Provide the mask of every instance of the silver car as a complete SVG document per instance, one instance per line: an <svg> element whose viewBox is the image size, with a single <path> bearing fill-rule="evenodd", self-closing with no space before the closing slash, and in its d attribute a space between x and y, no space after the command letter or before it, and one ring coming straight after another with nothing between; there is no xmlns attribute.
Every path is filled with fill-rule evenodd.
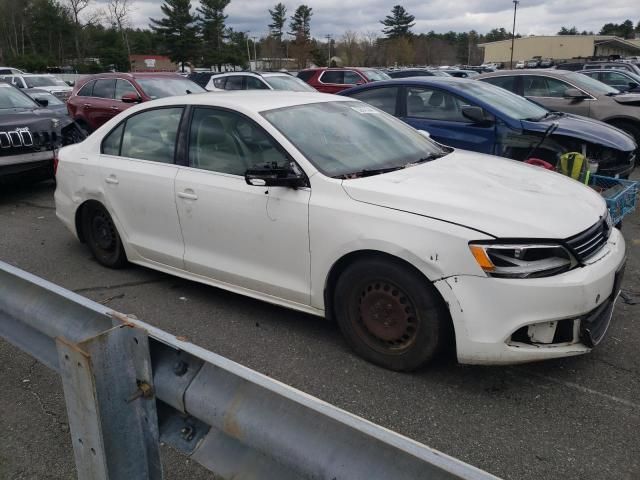
<svg viewBox="0 0 640 480"><path fill-rule="evenodd" d="M603 121L628 133L640 144L640 94L626 94L597 80L574 72L562 70L512 70L483 74L475 79L493 84L525 97L551 110L581 115Z"/></svg>

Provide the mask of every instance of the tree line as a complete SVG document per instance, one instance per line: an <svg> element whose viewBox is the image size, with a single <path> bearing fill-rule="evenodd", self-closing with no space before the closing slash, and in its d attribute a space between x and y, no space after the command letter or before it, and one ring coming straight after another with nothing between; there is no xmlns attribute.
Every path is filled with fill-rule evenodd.
<svg viewBox="0 0 640 480"><path fill-rule="evenodd" d="M133 0L4 0L0 4L0 65L9 65L31 71L44 71L47 67L71 65L76 71L88 73L110 69L127 71L130 67L129 54L167 55L175 62L199 67L248 66L251 57L269 58L271 68L291 67L291 58L298 69L313 63L320 66L341 63L345 65L364 66L463 64L476 64L482 61L481 43L511 39L511 32L503 28L495 28L485 33L475 31L438 33L434 31L414 33L415 19L402 5L396 5L380 22L380 30L365 32L346 31L338 37L316 38L312 32L313 8L303 4L290 8L281 1L265 12L267 34L252 40L246 32L237 31L227 25L228 17L225 11L232 0L202 0L196 9L190 0L163 0L160 18L149 19L149 28L132 28L131 23ZM598 34L631 38L640 34L640 24L627 20L619 24L605 23ZM563 26L558 35L585 35L594 33Z"/></svg>

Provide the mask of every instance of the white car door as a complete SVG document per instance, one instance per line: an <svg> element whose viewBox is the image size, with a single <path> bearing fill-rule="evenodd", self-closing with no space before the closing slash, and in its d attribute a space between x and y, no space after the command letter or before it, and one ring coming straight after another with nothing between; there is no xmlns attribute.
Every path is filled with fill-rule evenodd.
<svg viewBox="0 0 640 480"><path fill-rule="evenodd" d="M179 125L183 111L182 106L149 110L131 116L112 131L103 141L99 166L107 208L118 224L120 232L128 246L139 256L150 261L183 269L184 247L175 203L174 182L178 169L174 161Z"/></svg>
<svg viewBox="0 0 640 480"><path fill-rule="evenodd" d="M185 244L185 268L190 272L222 282L307 305L310 300L310 264L308 215L310 188L258 187L248 185L243 177L247 168L257 164L289 162L288 158L272 138L259 126L251 120L237 113L213 108L198 107L193 110L188 146L188 166L180 168L175 185L179 217Z"/></svg>

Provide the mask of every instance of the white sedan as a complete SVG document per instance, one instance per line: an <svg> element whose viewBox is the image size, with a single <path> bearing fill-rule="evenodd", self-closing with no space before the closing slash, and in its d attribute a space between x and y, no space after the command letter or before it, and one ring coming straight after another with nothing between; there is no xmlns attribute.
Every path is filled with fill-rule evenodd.
<svg viewBox="0 0 640 480"><path fill-rule="evenodd" d="M611 226L604 201L596 192L564 176L514 161L443 147L400 121L372 107L349 98L319 94L264 91L173 97L137 105L112 119L83 142L60 150L57 171L56 209L58 217L89 248L100 263L115 269L130 262L308 313L336 319L349 344L364 358L390 369L412 370L428 362L442 347L455 346L459 362L493 364L541 360L585 353L602 340L611 319L624 267L625 245L621 232Z"/></svg>

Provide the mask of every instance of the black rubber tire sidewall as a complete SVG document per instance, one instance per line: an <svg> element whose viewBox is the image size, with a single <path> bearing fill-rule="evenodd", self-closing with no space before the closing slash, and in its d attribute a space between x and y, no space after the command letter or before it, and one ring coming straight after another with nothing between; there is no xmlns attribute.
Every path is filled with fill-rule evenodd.
<svg viewBox="0 0 640 480"><path fill-rule="evenodd" d="M91 204L84 207L82 214L82 226L85 240L95 259L102 265L110 268L117 269L124 268L127 264L127 257L118 232L111 217L107 211L103 206L96 204ZM93 237L91 223L94 217L99 214L104 215L113 227L116 237L116 245L113 251L106 251L99 246Z"/></svg>
<svg viewBox="0 0 640 480"><path fill-rule="evenodd" d="M366 259L353 264L342 273L337 282L334 292L334 305L336 319L347 342L353 350L366 360L385 368L397 371L412 371L424 366L437 355L448 339L448 331L449 317L442 300L432 284L418 272L404 265L384 259ZM416 315L420 317L414 343L402 353L384 354L368 345L360 336L355 325L353 302L359 293L359 286L363 284L367 278L377 279L384 278L401 288L413 303Z"/></svg>

